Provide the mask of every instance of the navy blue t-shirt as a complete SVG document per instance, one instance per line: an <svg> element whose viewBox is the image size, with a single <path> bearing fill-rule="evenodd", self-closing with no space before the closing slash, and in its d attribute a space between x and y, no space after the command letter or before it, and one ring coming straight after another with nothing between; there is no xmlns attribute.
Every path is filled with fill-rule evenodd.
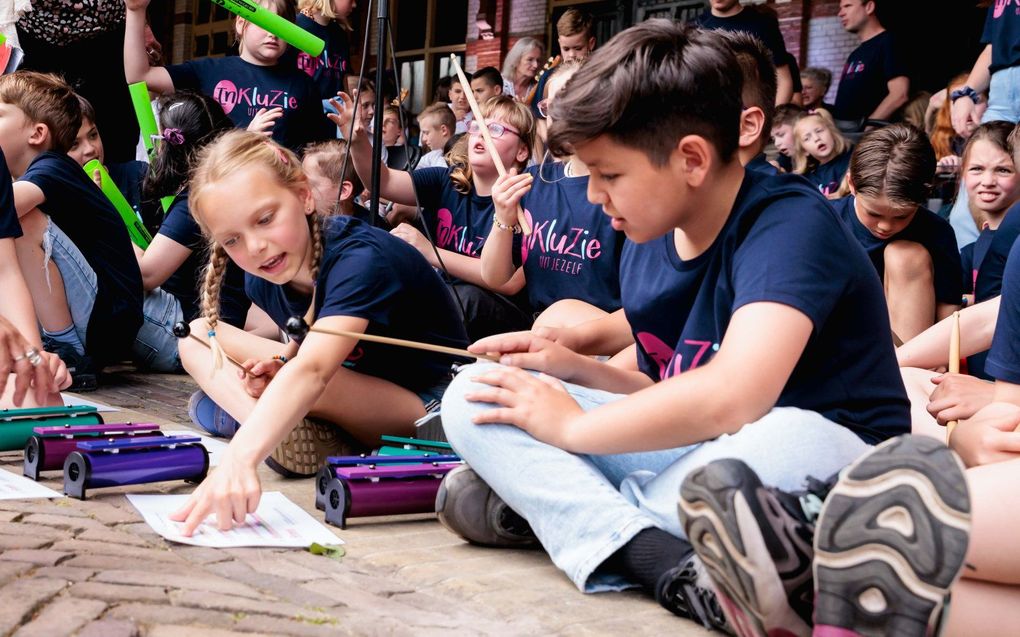
<svg viewBox="0 0 1020 637"><path fill-rule="evenodd" d="M89 355L101 365L129 354L136 334L142 323L142 278L125 223L113 206L82 168L66 154L48 151L36 156L20 180L34 184L42 190L46 199L39 207L72 241L95 272L98 286L97 296L89 321L86 345Z"/></svg>
<svg viewBox="0 0 1020 637"><path fill-rule="evenodd" d="M491 196L480 196L473 187L469 196L456 191L450 178L451 168L425 168L411 172L424 219L437 247L478 259L493 224L494 205ZM515 235L512 252L515 262L519 265L518 256L520 252L520 235Z"/></svg>
<svg viewBox="0 0 1020 637"><path fill-rule="evenodd" d="M18 238L23 234L17 214L13 192L11 174L8 168L2 149L0 149L0 239L11 238Z"/></svg>
<svg viewBox="0 0 1020 637"><path fill-rule="evenodd" d="M828 196L837 192L848 169L853 149L849 147L846 151L824 164L819 165L802 176L815 185L823 195Z"/></svg>
<svg viewBox="0 0 1020 637"><path fill-rule="evenodd" d="M189 210L188 191L183 191L176 196L158 232L192 251L185 261L160 287L171 294L180 302L185 320L190 322L200 314L200 289L203 283L202 270L208 261L207 242ZM221 287L220 304L220 320L235 327L244 328L248 310L251 304L244 291L244 272L231 261L227 266Z"/></svg>
<svg viewBox="0 0 1020 637"><path fill-rule="evenodd" d="M467 338L459 312L446 286L417 250L402 240L351 217L339 216L328 219L323 226L324 252L316 287L316 317L345 316L368 319L369 323L366 333L454 347L466 347ZM428 389L448 374L457 357L363 341L359 341L343 365L361 373L385 379L413 391ZM245 283L248 296L282 328L290 316L305 316L311 298L247 273Z"/></svg>
<svg viewBox="0 0 1020 637"><path fill-rule="evenodd" d="M336 20L331 20L324 27L313 19L302 14L297 14L296 24L310 33L322 39L326 43L323 52L317 57L313 57L292 47L288 47L288 53L294 50L297 68L312 78L318 89L320 98L327 99L335 97L338 91L345 91L344 79L349 69L350 59L350 42L348 33Z"/></svg>
<svg viewBox="0 0 1020 637"><path fill-rule="evenodd" d="M1006 264L1003 281L1000 307L991 348L988 353L984 369L992 378L1020 385L1020 310L1020 246L1020 242L1015 242L1011 248Z"/></svg>
<svg viewBox="0 0 1020 637"><path fill-rule="evenodd" d="M324 116L319 92L311 78L290 65L260 66L249 63L237 56L221 58L204 58L166 67L176 90L197 90L216 99L237 127L246 128L260 109L282 108L284 112L272 127L272 139L296 152L309 142L329 140L335 136L335 128Z"/></svg>
<svg viewBox="0 0 1020 637"><path fill-rule="evenodd" d="M579 299L610 313L620 308L619 261L625 235L612 229L610 219L603 213L601 205L593 204L587 198L588 177L565 177L563 163L549 162L527 170L535 177L530 191L522 200L522 208L533 233L522 241L522 258L529 301L533 311L540 312L556 301L563 299Z"/></svg>
<svg viewBox="0 0 1020 637"><path fill-rule="evenodd" d="M989 68L991 73L1020 64L1020 4L999 0L989 7L981 39L982 44L992 44L992 56Z"/></svg>
<svg viewBox="0 0 1020 637"><path fill-rule="evenodd" d="M948 222L926 208L919 208L910 223L900 232L887 239L876 238L860 221L855 210L855 198L851 196L832 202L839 215L869 256L880 278L884 279L884 250L891 241L910 241L922 245L930 254L934 270L934 286L936 302L958 305L963 294L962 281L962 267L954 231Z"/></svg>
<svg viewBox="0 0 1020 637"><path fill-rule="evenodd" d="M775 301L804 313L813 323L814 331L776 404L815 411L851 430L870 444L910 431L909 405L896 361L882 286L863 250L823 198L800 179L786 175L768 176L748 170L731 213L713 244L702 254L685 262L677 254L672 233L641 245L627 243L621 270L621 286L625 311L638 344L640 368L654 380L670 377L706 364L718 349L734 312L746 304ZM666 278L671 279L668 294L663 294Z"/></svg>
<svg viewBox="0 0 1020 637"><path fill-rule="evenodd" d="M776 17L750 8L745 8L733 17L715 17L709 9L704 12L694 21L697 26L706 29L747 32L762 41L772 54L773 62L778 66L782 66L788 63L786 46Z"/></svg>
<svg viewBox="0 0 1020 637"><path fill-rule="evenodd" d="M983 229L976 242L968 245L961 252L961 259L965 252L967 266L963 275L969 283L964 287L975 295L975 302L980 302L1001 294L1003 276L1010 251L1020 233L1020 202L1009 208L996 230Z"/></svg>
<svg viewBox="0 0 1020 637"><path fill-rule="evenodd" d="M838 87L833 116L837 119L853 121L862 120L870 116L888 94L888 82L897 77L909 75L905 55L900 51L893 35L886 30L879 34L863 42L850 54L844 67Z"/></svg>
<svg viewBox="0 0 1020 637"><path fill-rule="evenodd" d="M765 153L761 153L746 164L745 169L760 172L769 175L775 175L783 173L779 168L769 162Z"/></svg>

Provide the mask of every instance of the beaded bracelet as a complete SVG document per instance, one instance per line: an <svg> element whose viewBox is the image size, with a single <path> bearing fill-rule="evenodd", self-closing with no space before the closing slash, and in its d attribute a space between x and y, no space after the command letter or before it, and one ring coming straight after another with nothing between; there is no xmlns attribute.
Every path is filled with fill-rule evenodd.
<svg viewBox="0 0 1020 637"><path fill-rule="evenodd" d="M278 360L282 362L280 363L286 363L288 359L287 358L286 356L282 355L274 355L273 357L272 355L272 360Z"/></svg>
<svg viewBox="0 0 1020 637"><path fill-rule="evenodd" d="M515 234L518 234L522 232L522 228L519 224L515 224L512 226L502 223L498 218L496 212L493 215L493 222L494 226L501 230L510 231Z"/></svg>

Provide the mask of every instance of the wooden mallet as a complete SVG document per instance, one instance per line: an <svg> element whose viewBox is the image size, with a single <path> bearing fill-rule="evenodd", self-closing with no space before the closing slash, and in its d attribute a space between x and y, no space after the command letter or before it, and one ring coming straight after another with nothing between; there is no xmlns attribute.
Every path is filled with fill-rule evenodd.
<svg viewBox="0 0 1020 637"><path fill-rule="evenodd" d="M948 373L959 373L960 363L960 342L961 338L960 327L960 311L953 312L953 319L950 340L948 368ZM947 430L946 443L949 444L949 440L958 421L952 420L947 423Z"/></svg>
<svg viewBox="0 0 1020 637"><path fill-rule="evenodd" d="M499 175L504 176L507 171L490 135L487 124L475 99L469 83L456 55L451 53L450 59L466 96L474 118L478 125L486 148L492 159ZM518 205L517 214L518 223L524 235L531 235L531 229L521 209Z"/></svg>
<svg viewBox="0 0 1020 637"><path fill-rule="evenodd" d="M383 336L340 330L322 328L311 326L301 317L293 316L286 321L285 330L290 337L296 339L302 339L310 332L320 333L395 346L421 350L468 358L481 359L498 362L499 356L488 354L478 354L462 349Z"/></svg>

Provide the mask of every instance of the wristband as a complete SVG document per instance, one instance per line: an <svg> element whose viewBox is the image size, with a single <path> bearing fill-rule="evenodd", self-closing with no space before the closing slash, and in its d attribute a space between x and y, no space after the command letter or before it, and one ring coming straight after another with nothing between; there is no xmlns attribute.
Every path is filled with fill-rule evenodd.
<svg viewBox="0 0 1020 637"><path fill-rule="evenodd" d="M975 105L981 102L981 96L971 86L965 86L950 93L950 100L953 104L958 99L962 97L969 97Z"/></svg>
<svg viewBox="0 0 1020 637"><path fill-rule="evenodd" d="M498 229L506 231L510 231L514 234L520 234L522 231L520 224L515 224L511 226L503 223L499 220L495 212L493 215L493 225Z"/></svg>

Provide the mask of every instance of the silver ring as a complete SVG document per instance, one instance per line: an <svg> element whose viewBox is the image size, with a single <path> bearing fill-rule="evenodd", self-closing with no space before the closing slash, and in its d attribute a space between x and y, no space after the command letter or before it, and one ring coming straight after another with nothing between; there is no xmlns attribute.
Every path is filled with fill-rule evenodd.
<svg viewBox="0 0 1020 637"><path fill-rule="evenodd" d="M42 358L40 354L39 350L33 347L25 352L24 357L28 359L29 363L34 367L42 363Z"/></svg>

